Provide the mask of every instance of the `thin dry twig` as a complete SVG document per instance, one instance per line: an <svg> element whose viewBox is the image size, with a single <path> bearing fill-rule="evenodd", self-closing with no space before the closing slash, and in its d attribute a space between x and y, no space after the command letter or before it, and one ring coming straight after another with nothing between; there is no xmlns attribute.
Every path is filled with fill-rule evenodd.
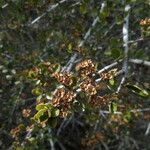
<svg viewBox="0 0 150 150"><path fill-rule="evenodd" d="M78 46L79 48L83 46L86 41L91 34L92 29L95 27L99 20L99 16L97 16L94 20L91 27L89 28L85 35L83 39L79 44ZM74 65L74 63L78 56L78 55L77 51L70 59L68 62L65 67L63 67L62 71L70 71L71 70L73 65ZM102 13L106 5L106 2L104 1L101 6L100 12Z"/></svg>
<svg viewBox="0 0 150 150"><path fill-rule="evenodd" d="M6 8L9 4L7 3L5 4L1 7L2 9Z"/></svg>
<svg viewBox="0 0 150 150"><path fill-rule="evenodd" d="M45 11L47 12L45 12L32 21L29 26L30 26L37 22L42 18L48 13L55 9L56 8L60 5L67 1L68 0L61 0L61 1L53 5L49 6L49 9Z"/></svg>
<svg viewBox="0 0 150 150"><path fill-rule="evenodd" d="M118 85L117 93L119 93L123 84L124 84L126 78L128 73L128 52L129 48L128 44L129 30L129 16L130 8L131 8L129 4L128 3L125 7L125 12L127 15L125 17L123 27L123 32L122 30L123 34L123 40L125 49L124 52L124 60L123 64L124 76L123 76L119 86Z"/></svg>

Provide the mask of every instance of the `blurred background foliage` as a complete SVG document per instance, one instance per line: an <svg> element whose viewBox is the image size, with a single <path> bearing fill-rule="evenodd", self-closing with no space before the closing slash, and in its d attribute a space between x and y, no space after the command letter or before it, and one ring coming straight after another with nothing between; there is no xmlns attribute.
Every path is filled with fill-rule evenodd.
<svg viewBox="0 0 150 150"><path fill-rule="evenodd" d="M116 115L112 112L117 108L113 103L110 109L111 114L100 114L93 109L85 112L79 111L75 112L72 116L65 119L59 118L57 126L54 119L52 126L40 127L35 124L31 125L33 120L25 117L23 112L31 112L31 118L35 112L36 98L33 93L34 83L28 77L29 71L40 63L47 61L54 64L58 63L62 66L65 66L72 55L77 52L80 59L92 59L100 69L124 57L123 50L122 29L125 15L124 8L127 3L131 5L129 29L129 57L133 59L140 59L150 61L150 24L146 26L140 25L140 21L150 16L150 0L114 0L61 0L1 0L0 3L0 104L0 148L4 150L9 149L25 150L36 149L87 149L141 149L146 150L150 149L150 145L148 139L150 139L150 134L145 135L150 118L150 112L131 113L125 111L124 120L120 115ZM128 83L138 86L150 92L150 70L148 66L133 64L131 63L129 69ZM129 92L126 87L121 94L121 107L130 109L147 108L150 106L150 102L149 98L145 99L131 92L135 90L128 84ZM90 35L81 48L79 48L79 43L83 40L86 33L92 25L93 21L97 17L100 19L92 30ZM105 1L106 5L103 11L100 11L101 5ZM16 135L13 138L11 132ZM96 123L98 127L94 128ZM18 137L20 130L22 131Z"/></svg>

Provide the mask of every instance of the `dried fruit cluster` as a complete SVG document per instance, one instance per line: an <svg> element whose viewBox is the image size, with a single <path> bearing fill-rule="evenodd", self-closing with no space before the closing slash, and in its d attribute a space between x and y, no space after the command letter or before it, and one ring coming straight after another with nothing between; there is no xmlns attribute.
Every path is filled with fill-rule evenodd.
<svg viewBox="0 0 150 150"><path fill-rule="evenodd" d="M89 95L95 95L97 92L95 85L92 85L92 83L88 81L84 81L82 82L81 82L80 86L81 90Z"/></svg>
<svg viewBox="0 0 150 150"><path fill-rule="evenodd" d="M70 86L73 82L72 76L71 73L66 72L62 73L56 72L57 73L53 73L52 76L56 78L58 82L61 82L59 83L63 84L67 86Z"/></svg>
<svg viewBox="0 0 150 150"><path fill-rule="evenodd" d="M147 17L147 18L141 20L140 23L141 26L145 26L150 25L150 18Z"/></svg>
<svg viewBox="0 0 150 150"><path fill-rule="evenodd" d="M23 109L22 111L22 115L24 118L28 118L29 117L31 113L31 109Z"/></svg>
<svg viewBox="0 0 150 150"><path fill-rule="evenodd" d="M90 102L89 102L92 107L97 108L101 108L105 106L107 106L111 99L110 95L101 96L93 95L90 100Z"/></svg>
<svg viewBox="0 0 150 150"><path fill-rule="evenodd" d="M104 141L106 138L103 133L99 132L96 132L98 133L94 133L96 134L92 136L93 137L83 139L82 138L81 143L85 148L85 146L88 147L92 147L99 143Z"/></svg>
<svg viewBox="0 0 150 150"><path fill-rule="evenodd" d="M112 79L116 76L117 70L118 69L113 69L107 72L101 73L100 72L100 76L102 80L108 80Z"/></svg>
<svg viewBox="0 0 150 150"><path fill-rule="evenodd" d="M59 108L60 112L60 117L65 117L69 114L71 107L72 104L76 96L76 94L74 92L67 90L63 88L59 89L57 89L56 93L54 95L54 99L53 97L52 102L53 106Z"/></svg>
<svg viewBox="0 0 150 150"><path fill-rule="evenodd" d="M96 67L94 63L89 59L84 61L83 61L80 63L76 65L76 71L78 71L81 76L86 76L90 75L96 71Z"/></svg>

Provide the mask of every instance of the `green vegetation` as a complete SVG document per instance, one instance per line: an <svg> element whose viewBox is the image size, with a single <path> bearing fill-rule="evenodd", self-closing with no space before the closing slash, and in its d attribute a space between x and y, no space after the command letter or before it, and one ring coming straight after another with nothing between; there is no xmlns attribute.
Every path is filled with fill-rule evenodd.
<svg viewBox="0 0 150 150"><path fill-rule="evenodd" d="M141 149L146 150L150 149L149 141L150 137L150 54L150 0L134 0L67 0L0 0L0 104L0 149L5 150L45 150L49 149L56 150L98 149L111 150L137 150Z"/></svg>

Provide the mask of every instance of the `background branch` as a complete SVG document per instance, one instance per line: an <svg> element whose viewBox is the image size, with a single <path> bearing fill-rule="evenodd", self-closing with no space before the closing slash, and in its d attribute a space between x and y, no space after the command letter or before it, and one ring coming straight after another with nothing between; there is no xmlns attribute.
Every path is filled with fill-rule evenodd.
<svg viewBox="0 0 150 150"><path fill-rule="evenodd" d="M120 92L122 86L124 83L128 73L128 49L129 51L128 42L128 38L129 34L128 36L129 32L129 16L130 6L129 4L125 6L125 12L126 18L125 16L123 27L123 32L122 30L123 34L123 39L124 45L123 45L125 49L124 50L124 57L123 68L122 68L124 71L124 75L121 80L120 84L117 90L117 93L119 93L119 90Z"/></svg>

